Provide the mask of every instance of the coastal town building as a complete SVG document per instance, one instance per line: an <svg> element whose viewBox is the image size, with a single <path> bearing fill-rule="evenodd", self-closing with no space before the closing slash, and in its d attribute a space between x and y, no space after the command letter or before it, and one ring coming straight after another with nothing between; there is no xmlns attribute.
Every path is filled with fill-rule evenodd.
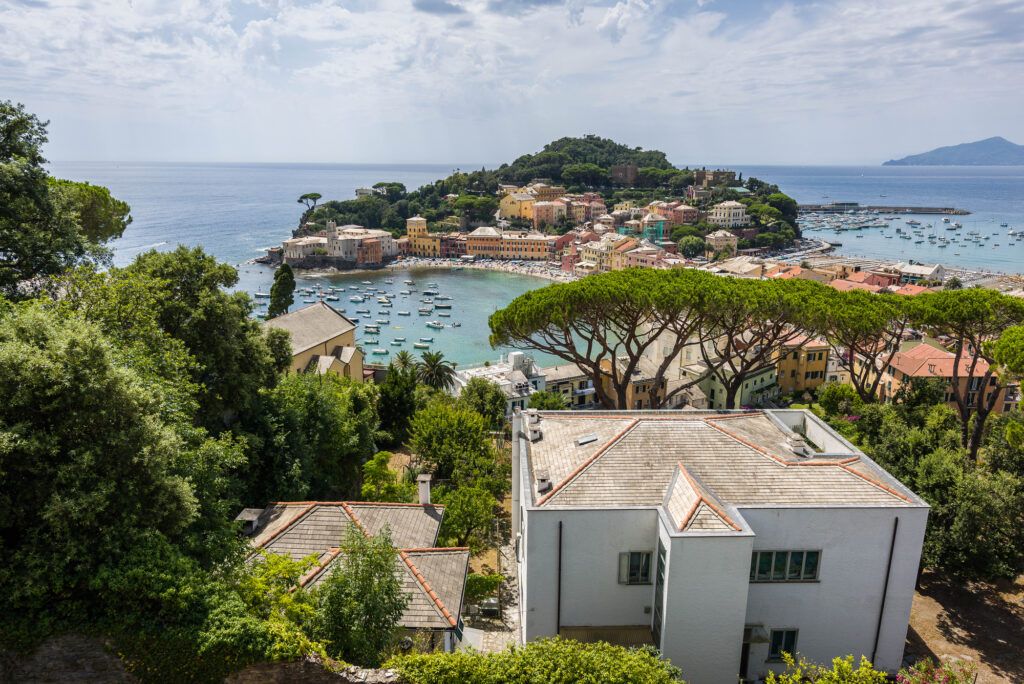
<svg viewBox="0 0 1024 684"><path fill-rule="evenodd" d="M507 219L521 219L531 221L533 220L533 208L536 198L531 194L517 191L504 195L499 201L499 212L501 217Z"/></svg>
<svg viewBox="0 0 1024 684"><path fill-rule="evenodd" d="M700 169L694 171L694 185L703 188L707 189L722 185L732 185L736 180L736 172L729 170L712 170Z"/></svg>
<svg viewBox="0 0 1024 684"><path fill-rule="evenodd" d="M475 229L466 236L466 254L476 257L497 259L501 257L502 237L502 232L493 227L484 226Z"/></svg>
<svg viewBox="0 0 1024 684"><path fill-rule="evenodd" d="M511 416L514 410L527 408L530 395L537 391L546 391L546 379L542 370L536 365L532 356L520 351L509 353L506 358L499 359L497 363L460 369L456 371L452 395L458 397L472 378L483 378L496 384L505 395L507 400L506 415Z"/></svg>
<svg viewBox="0 0 1024 684"><path fill-rule="evenodd" d="M645 412L527 412L514 415L512 431L512 531L518 558L520 630L524 642L548 636L654 645L695 684L753 681L784 669L780 654L789 650L820 664L848 654L867 657L878 668L894 673L901 665L929 506L809 411L778 410L726 413L691 411Z"/></svg>
<svg viewBox="0 0 1024 684"><path fill-rule="evenodd" d="M558 224L562 219L566 217L566 203L558 201L536 201L533 206L533 222L534 228L539 229L545 226L552 226Z"/></svg>
<svg viewBox="0 0 1024 684"><path fill-rule="evenodd" d="M679 204L669 210L668 217L673 225L686 224L694 224L699 220L700 214L699 210L689 205L683 204Z"/></svg>
<svg viewBox="0 0 1024 684"><path fill-rule="evenodd" d="M321 301L267 320L264 325L269 328L287 331L290 335L292 354L291 371L298 372L332 373L361 383L364 375L362 350L357 347L355 341L355 325L343 314Z"/></svg>
<svg viewBox="0 0 1024 684"><path fill-rule="evenodd" d="M264 509L245 509L239 517L247 525L253 549L288 557L297 561L313 556L316 560L315 567L299 580L299 585L309 589L316 588L346 560L339 547L348 534L376 535L387 530L398 553L394 569L408 602L399 620L399 627L425 650L454 651L461 641L464 628L461 617L470 553L467 547L435 547L445 508L430 502L429 475L421 475L419 504L356 502L276 502Z"/></svg>
<svg viewBox="0 0 1024 684"><path fill-rule="evenodd" d="M508 260L548 261L553 257L553 247L555 239L545 234L534 232L516 232L506 231L501 236L499 257Z"/></svg>
<svg viewBox="0 0 1024 684"><path fill-rule="evenodd" d="M902 284L910 283L915 284L923 282L942 283L946 277L945 268L940 264L923 264L912 262L900 262L895 265L894 269L899 275L899 282Z"/></svg>
<svg viewBox="0 0 1024 684"><path fill-rule="evenodd" d="M776 368L779 391L784 395L792 395L814 390L826 382L831 348L825 339L800 336L786 342L782 349L777 354Z"/></svg>
<svg viewBox="0 0 1024 684"><path fill-rule="evenodd" d="M725 228L731 228L745 226L748 222L745 205L739 202L732 200L716 204L712 208L707 219L709 223Z"/></svg>
<svg viewBox="0 0 1024 684"><path fill-rule="evenodd" d="M589 410L597 407L596 392L592 379L576 364L568 363L540 369L545 378L546 391L561 395L565 401L567 408L574 410Z"/></svg>
<svg viewBox="0 0 1024 684"><path fill-rule="evenodd" d="M696 385L706 398L706 406L710 409L725 409L727 404L727 389L724 381L731 381L735 373L726 365L719 366L716 372L709 372L709 365L695 353L695 358L690 359L690 350L684 351L684 361L679 373L689 381L696 381ZM753 369L746 373L741 384L736 393L734 402L736 408L745 408L762 406L779 396L780 390L777 381L777 368L775 364L768 362L758 368Z"/></svg>
<svg viewBox="0 0 1024 684"><path fill-rule="evenodd" d="M657 379L657 366L645 357L641 357L630 377L630 381L626 387L625 400L626 405L635 410L650 409L658 405L664 400L666 395L667 381L664 377ZM606 359L601 362L603 389L608 395L615 397L616 393L610 379L612 368L610 361ZM624 356L617 359L618 374L625 375L627 360Z"/></svg>
<svg viewBox="0 0 1024 684"><path fill-rule="evenodd" d="M968 376L970 361L967 357L962 358L955 382L953 373L956 355L939 344L936 340L926 338L922 340L910 340L903 342L885 369L879 388L879 398L884 401L892 401L898 396L900 389L915 379L938 379L945 382L945 400L955 408L954 381L959 388L962 396L966 397L967 406L973 410L982 402L987 403L994 397L993 413L1006 413L1015 410L1020 404L1020 387L1016 383L1000 389L997 378L993 373L986 384L985 377L991 367L984 359L979 359L972 375Z"/></svg>
<svg viewBox="0 0 1024 684"><path fill-rule="evenodd" d="M713 254L725 253L735 255L738 248L738 238L734 233L721 229L708 234L705 238L706 249Z"/></svg>

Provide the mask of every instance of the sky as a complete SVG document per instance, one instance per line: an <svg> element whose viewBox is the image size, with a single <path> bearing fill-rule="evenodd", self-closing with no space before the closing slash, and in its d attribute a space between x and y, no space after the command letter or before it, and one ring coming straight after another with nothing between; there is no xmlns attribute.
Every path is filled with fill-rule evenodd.
<svg viewBox="0 0 1024 684"><path fill-rule="evenodd" d="M539 149L551 139L594 133L631 145L664 150L676 165L710 163L761 164L872 164L937 147L999 135L1024 144L1024 2L1017 0L856 0L769 2L747 0L0 0L0 99L18 100L51 124L47 156L53 160L389 163L502 162Z"/></svg>

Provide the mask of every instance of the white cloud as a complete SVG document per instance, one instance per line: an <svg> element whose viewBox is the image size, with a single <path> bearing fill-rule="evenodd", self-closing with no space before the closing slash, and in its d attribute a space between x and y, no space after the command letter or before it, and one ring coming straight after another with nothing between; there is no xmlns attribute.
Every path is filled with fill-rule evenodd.
<svg viewBox="0 0 1024 684"><path fill-rule="evenodd" d="M868 161L997 133L1024 142L1024 122L1016 114L1024 103L1024 73L1018 38L1024 31L1024 11L1017 0L993 0L982 6L951 0L839 0L769 6L688 0L306 0L54 0L48 3L10 1L0 6L0 91L52 119L50 157L96 158L365 161L500 161L533 150L554 137L592 132L666 150L676 162L739 162Z"/></svg>

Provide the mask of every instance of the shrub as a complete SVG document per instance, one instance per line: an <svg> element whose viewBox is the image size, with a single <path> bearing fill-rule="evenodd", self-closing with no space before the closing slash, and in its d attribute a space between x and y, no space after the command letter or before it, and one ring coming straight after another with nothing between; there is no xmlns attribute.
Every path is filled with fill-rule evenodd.
<svg viewBox="0 0 1024 684"><path fill-rule="evenodd" d="M513 647L498 653L483 653L468 651L399 656L390 660L385 666L397 670L403 679L411 684L461 684L468 681L477 684L575 684L579 682L610 684L664 684L681 681L681 671L662 659L654 648L629 649L604 643L587 644L560 638L536 640L522 647Z"/></svg>

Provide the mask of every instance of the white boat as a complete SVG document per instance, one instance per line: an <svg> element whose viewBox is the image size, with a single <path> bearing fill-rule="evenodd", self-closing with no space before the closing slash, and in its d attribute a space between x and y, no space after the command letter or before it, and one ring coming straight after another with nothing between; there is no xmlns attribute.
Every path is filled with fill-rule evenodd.
<svg viewBox="0 0 1024 684"><path fill-rule="evenodd" d="M435 339L432 337L419 337L419 341L422 342L432 343Z"/></svg>
<svg viewBox="0 0 1024 684"><path fill-rule="evenodd" d="M409 316L412 314L408 311L399 311L396 313L400 316Z"/></svg>
<svg viewBox="0 0 1024 684"><path fill-rule="evenodd" d="M446 326L440 321L431 321L426 324L427 327L434 329L442 329Z"/></svg>
<svg viewBox="0 0 1024 684"><path fill-rule="evenodd" d="M418 342L413 344L414 349L429 349L430 345L426 343Z"/></svg>
<svg viewBox="0 0 1024 684"><path fill-rule="evenodd" d="M257 298L268 298L272 295L269 294L271 293L257 292L253 295Z"/></svg>
<svg viewBox="0 0 1024 684"><path fill-rule="evenodd" d="M405 342L407 338L403 337L398 337L394 338L396 342Z"/></svg>
<svg viewBox="0 0 1024 684"><path fill-rule="evenodd" d="M438 312L438 316L443 317L450 317L451 315L451 313L447 312Z"/></svg>
<svg viewBox="0 0 1024 684"><path fill-rule="evenodd" d="M386 355L390 353L388 349L384 348L376 348L370 353L373 355Z"/></svg>
<svg viewBox="0 0 1024 684"><path fill-rule="evenodd" d="M357 303L361 303L365 301L364 297L363 297L359 295L354 295L349 298L349 301L352 302Z"/></svg>
<svg viewBox="0 0 1024 684"><path fill-rule="evenodd" d="M393 346L402 346L403 342L395 340L391 342L392 347Z"/></svg>
<svg viewBox="0 0 1024 684"><path fill-rule="evenodd" d="M361 281L363 285L368 285L366 286L372 285L372 281L364 280L365 281Z"/></svg>

